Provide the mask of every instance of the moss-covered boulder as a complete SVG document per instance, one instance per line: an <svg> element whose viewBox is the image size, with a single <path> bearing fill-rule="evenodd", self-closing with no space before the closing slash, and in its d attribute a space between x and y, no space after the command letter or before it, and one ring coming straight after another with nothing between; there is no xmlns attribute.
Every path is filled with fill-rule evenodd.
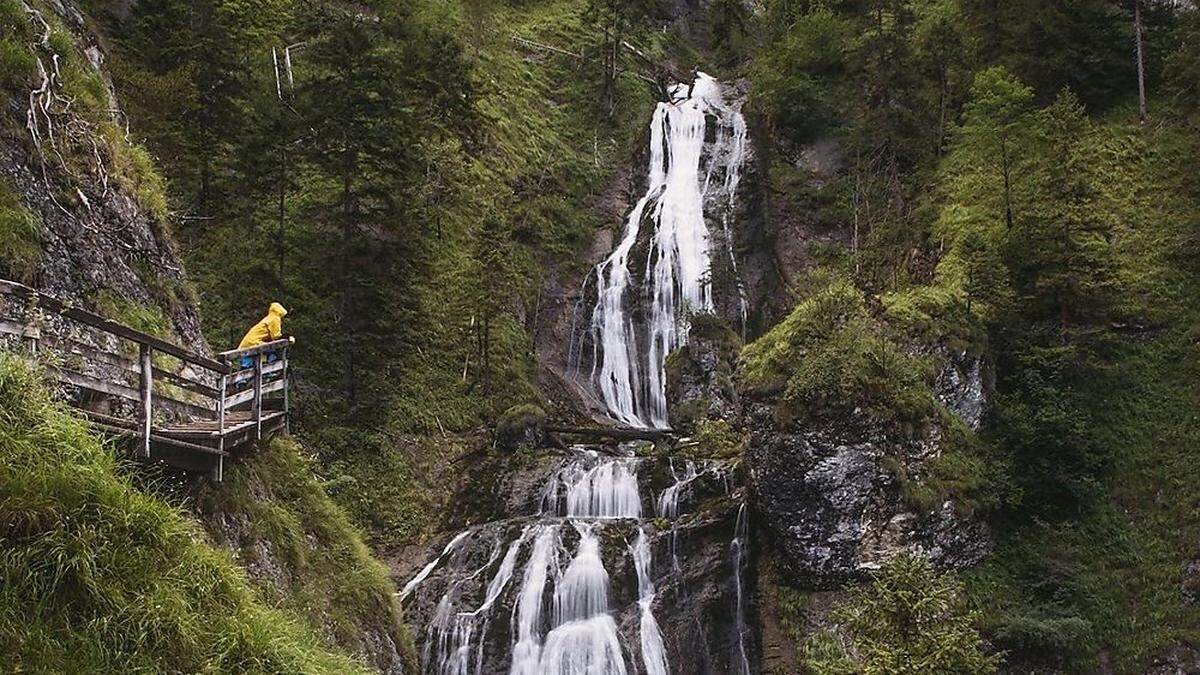
<svg viewBox="0 0 1200 675"><path fill-rule="evenodd" d="M496 447L501 450L510 452L523 448L534 448L542 446L547 439L543 428L547 415L541 407L529 403L512 407L505 411L497 422L495 434Z"/></svg>

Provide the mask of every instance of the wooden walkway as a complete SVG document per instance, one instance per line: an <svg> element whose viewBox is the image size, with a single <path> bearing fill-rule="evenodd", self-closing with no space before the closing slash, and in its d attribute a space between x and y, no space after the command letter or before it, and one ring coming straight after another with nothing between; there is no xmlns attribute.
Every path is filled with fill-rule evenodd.
<svg viewBox="0 0 1200 675"><path fill-rule="evenodd" d="M0 336L21 342L70 395L68 400L82 411L96 429L127 440L129 449L140 457L160 461L177 468L211 473L215 480L222 480L225 457L248 449L267 436L288 430L288 341L283 340L248 349L225 352L212 359L79 308L15 282L0 280Z"/></svg>

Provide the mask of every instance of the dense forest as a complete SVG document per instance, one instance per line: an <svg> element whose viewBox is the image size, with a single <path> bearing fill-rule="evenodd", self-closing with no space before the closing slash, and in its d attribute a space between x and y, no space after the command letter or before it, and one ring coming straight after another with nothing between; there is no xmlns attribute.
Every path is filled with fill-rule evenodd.
<svg viewBox="0 0 1200 675"><path fill-rule="evenodd" d="M401 630L392 596L451 522L469 527L489 519L485 509L454 494L475 473L462 458L502 454L506 429L528 417L594 424L597 412L568 392L565 357L576 352L574 314L642 188L649 115L701 72L738 87L752 150L744 208L754 222L731 238L730 257L756 278L742 325L692 318L693 357L710 339L728 350L728 389L764 409L781 429L839 429L894 449L935 439L939 455L919 470L889 457L896 502L919 520L949 505L990 527L991 548L978 564L941 566L907 553L832 584L798 575L751 505L756 650L792 655L780 662L742 656L748 672L1189 672L1200 667L1200 411L1200 14L1189 0L408 0L196 0L78 1L82 29L67 30L59 0L0 0L0 139L17 149L0 154L0 278L50 286L40 205L23 196L22 154L54 147L67 176L103 174L130 192L186 269L186 282L142 274L159 306L196 306L207 344L229 350L271 301L284 302L295 348L293 432L303 446L276 442L223 491L119 464L11 358L0 356L0 539L28 537L56 512L36 494L57 485L65 504L97 499L105 536L134 550L118 514L152 522L152 546L170 547L180 579L153 578L150 591L186 607L168 631L120 592L77 605L103 623L134 615L147 626L139 639L107 627L71 641L48 581L29 581L41 548L1 554L0 636L1 669L109 668L130 651L135 669L345 672L371 639L361 621L337 614L340 602L368 605L412 673L423 624ZM231 562L198 544L250 549L251 543L183 523L224 513L263 523L258 538L286 541L303 572L283 591L252 590ZM753 407L673 424L693 444L655 452L675 460L696 444L750 476L762 425ZM977 424L963 424L936 395L945 361L976 360L988 403ZM49 58L77 122L74 139L44 141L33 126ZM99 290L83 301L140 329L184 340L160 311ZM171 641L215 620L241 624L240 638L223 650ZM73 446L72 472L103 477L86 487L36 456L40 446ZM15 639L33 599L47 607L36 638ZM151 575L158 560L117 557L127 573ZM335 543L329 558L302 553L305 536ZM86 30L103 50L102 70L77 42ZM334 591L308 592L345 568L357 570ZM219 585L224 609L187 603ZM831 620L813 620L831 590L838 593ZM336 635L313 648L300 630ZM539 460L530 446L517 452L522 469ZM685 360L667 357L668 377ZM254 507L264 492L280 503Z"/></svg>

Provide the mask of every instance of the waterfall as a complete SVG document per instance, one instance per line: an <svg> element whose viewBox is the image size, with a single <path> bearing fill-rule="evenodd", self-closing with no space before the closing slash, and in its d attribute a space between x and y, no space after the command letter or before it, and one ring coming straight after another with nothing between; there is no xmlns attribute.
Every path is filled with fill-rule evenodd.
<svg viewBox="0 0 1200 675"><path fill-rule="evenodd" d="M592 319L593 363L592 377L610 414L620 422L637 427L667 427L664 362L669 353L686 342L690 314L714 311L710 233L706 220L706 208L718 208L732 259L732 237L729 220L746 152L745 122L739 110L725 103L719 83L701 72L690 86L679 84L671 89L671 101L658 104L651 122L647 189L627 217L619 245L595 269L597 300ZM630 261L645 217L655 227L646 256L646 269L641 289L633 288ZM632 316L635 291L640 291L648 302L648 320L642 332L636 329ZM705 146L710 117L718 120L717 142ZM719 192L710 180L717 170L725 173ZM739 281L744 321L744 292Z"/></svg>
<svg viewBox="0 0 1200 675"><path fill-rule="evenodd" d="M636 542L631 549L638 578L639 597L638 602L641 611L640 638L643 660L647 675L666 675L669 671L667 657L660 629L652 611L656 591L651 577L652 555L645 529L640 529Z"/></svg>
<svg viewBox="0 0 1200 675"><path fill-rule="evenodd" d="M743 566L747 559L746 550L748 543L748 517L746 504L742 503L739 508L735 529L735 536L730 546L735 588L735 628L737 637L738 661L742 675L750 675L751 671L746 646L746 634L748 629L745 617L745 602L743 582Z"/></svg>

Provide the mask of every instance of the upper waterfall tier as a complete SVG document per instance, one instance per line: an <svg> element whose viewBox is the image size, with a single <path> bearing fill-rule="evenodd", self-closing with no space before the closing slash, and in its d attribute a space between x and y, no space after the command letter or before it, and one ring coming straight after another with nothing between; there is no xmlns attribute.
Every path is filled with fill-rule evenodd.
<svg viewBox="0 0 1200 675"><path fill-rule="evenodd" d="M739 106L726 102L720 83L701 72L692 84L677 84L671 91L671 101L658 104L651 121L646 191L627 217L621 239L610 255L596 267L596 301L591 324L593 355L591 377L612 417L635 427L667 427L664 363L668 354L686 342L690 315L715 311L711 272L714 255L729 255L733 269L729 213L734 209L741 170L746 156L746 125ZM654 229L645 251L645 272L637 279L630 262L640 254L639 244L643 223ZM721 236L714 237L708 223L713 222ZM715 251L717 241L724 241L723 251Z"/></svg>

